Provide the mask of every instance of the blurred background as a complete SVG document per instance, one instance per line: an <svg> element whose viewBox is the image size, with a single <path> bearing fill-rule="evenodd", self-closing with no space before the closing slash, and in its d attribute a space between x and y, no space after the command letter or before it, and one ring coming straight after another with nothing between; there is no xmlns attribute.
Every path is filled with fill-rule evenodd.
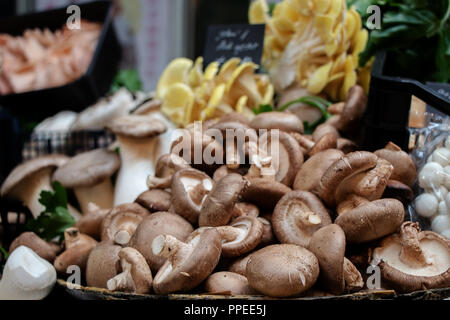
<svg viewBox="0 0 450 320"><path fill-rule="evenodd" d="M176 57L183 56L193 58L202 55L207 26L211 24L248 23L247 13L250 0L114 0L117 8L114 25L123 49L121 68L135 68L139 70L144 90L151 90L155 88L159 76L169 61ZM72 1L66 0L1 0L0 5L0 17L43 11L55 8L66 7L72 4L79 4L89 2L85 0Z"/></svg>

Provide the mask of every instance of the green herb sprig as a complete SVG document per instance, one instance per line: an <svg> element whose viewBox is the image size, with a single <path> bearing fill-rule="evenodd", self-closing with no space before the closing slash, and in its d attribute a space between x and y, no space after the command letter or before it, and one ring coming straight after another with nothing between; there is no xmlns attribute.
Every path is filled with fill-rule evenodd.
<svg viewBox="0 0 450 320"><path fill-rule="evenodd" d="M64 236L64 231L68 228L72 227L75 223L74 219L70 214L67 205L67 195L66 191L59 182L55 181L53 184L53 191L47 191L45 190L41 191L39 201L45 208L38 218L29 221L26 226L28 230L35 233L44 240L49 241L57 238L61 242Z"/></svg>
<svg viewBox="0 0 450 320"><path fill-rule="evenodd" d="M121 88L124 87L131 92L135 92L141 90L142 88L142 84L138 71L133 69L129 69L125 70L122 70L118 72L113 81L113 83L110 90L111 93L115 93L117 91Z"/></svg>

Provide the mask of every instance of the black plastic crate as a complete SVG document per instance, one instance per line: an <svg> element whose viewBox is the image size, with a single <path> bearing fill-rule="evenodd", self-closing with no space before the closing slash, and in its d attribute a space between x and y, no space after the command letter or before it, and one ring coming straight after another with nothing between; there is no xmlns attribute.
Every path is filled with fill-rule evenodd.
<svg viewBox="0 0 450 320"><path fill-rule="evenodd" d="M114 4L110 1L96 1L85 4L80 4L81 18L94 22L100 22L103 26L94 55L86 73L76 81L62 86L17 94L13 94L0 96L0 105L7 107L11 113L23 119L30 119L38 121L55 114L63 109L76 111L80 111L93 104L108 91L117 71L121 56L121 49L113 25ZM0 33L5 33L13 35L20 35L28 28L48 28L53 31L62 28L69 16L65 8L38 13L13 17L0 20Z"/></svg>
<svg viewBox="0 0 450 320"><path fill-rule="evenodd" d="M363 147L367 150L373 151L382 148L390 141L394 142L404 150L408 150L409 139L410 133L408 129L411 100L413 95L445 114L450 116L450 100L448 100L426 85L416 80L392 76L388 75L388 60L389 58L385 52L381 52L377 54L372 71L368 104L363 123Z"/></svg>

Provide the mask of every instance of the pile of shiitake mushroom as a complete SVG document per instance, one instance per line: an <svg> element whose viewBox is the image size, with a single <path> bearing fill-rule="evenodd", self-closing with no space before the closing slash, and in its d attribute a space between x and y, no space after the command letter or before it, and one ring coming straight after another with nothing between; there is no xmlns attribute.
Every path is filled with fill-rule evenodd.
<svg viewBox="0 0 450 320"><path fill-rule="evenodd" d="M355 86L350 91L347 101L330 107L333 117L316 129L312 135L304 134L302 121L290 112L270 112L260 114L250 121L241 115L232 113L216 120L203 123L201 132L193 127L187 129L193 139L178 138L171 146L172 152L161 156L156 163L154 175L139 177L147 182L148 189L133 201L104 210L95 204L96 193L90 193L90 200L75 227L66 230L64 250L46 242L29 233L22 234L13 244L12 249L22 244L30 247L42 257L53 263L62 278L66 275L67 266L80 265L87 286L140 294L196 293L290 297L312 295L340 294L365 290L366 268L371 264L380 267L383 288L392 288L402 292L450 286L450 241L434 232L420 230L416 223L405 221L404 205L414 198L411 187L416 178L416 168L408 155L392 143L375 152L361 151L351 138L363 115L367 99L361 87ZM227 135L227 129L242 129L258 136L261 129L279 129L278 154L251 155L259 147L247 140L241 153L208 135L210 128ZM194 152L180 155L178 147L187 141L192 144L182 150L209 150L210 154L224 154L223 165L194 161ZM275 173L263 175L263 168L276 160Z"/></svg>

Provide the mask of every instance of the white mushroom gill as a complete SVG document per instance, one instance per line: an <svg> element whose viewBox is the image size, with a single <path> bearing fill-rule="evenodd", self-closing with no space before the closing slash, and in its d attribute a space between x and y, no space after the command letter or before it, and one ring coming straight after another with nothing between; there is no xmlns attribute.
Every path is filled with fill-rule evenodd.
<svg viewBox="0 0 450 320"><path fill-rule="evenodd" d="M428 239L423 239L420 243L421 248L425 256L427 264L425 267L414 268L402 262L399 257L399 253L401 249L401 245L398 243L392 244L381 250L377 255L372 262L372 265L377 265L382 260L391 266L407 274L418 276L433 276L441 274L450 268L450 254L446 247L439 242Z"/></svg>

